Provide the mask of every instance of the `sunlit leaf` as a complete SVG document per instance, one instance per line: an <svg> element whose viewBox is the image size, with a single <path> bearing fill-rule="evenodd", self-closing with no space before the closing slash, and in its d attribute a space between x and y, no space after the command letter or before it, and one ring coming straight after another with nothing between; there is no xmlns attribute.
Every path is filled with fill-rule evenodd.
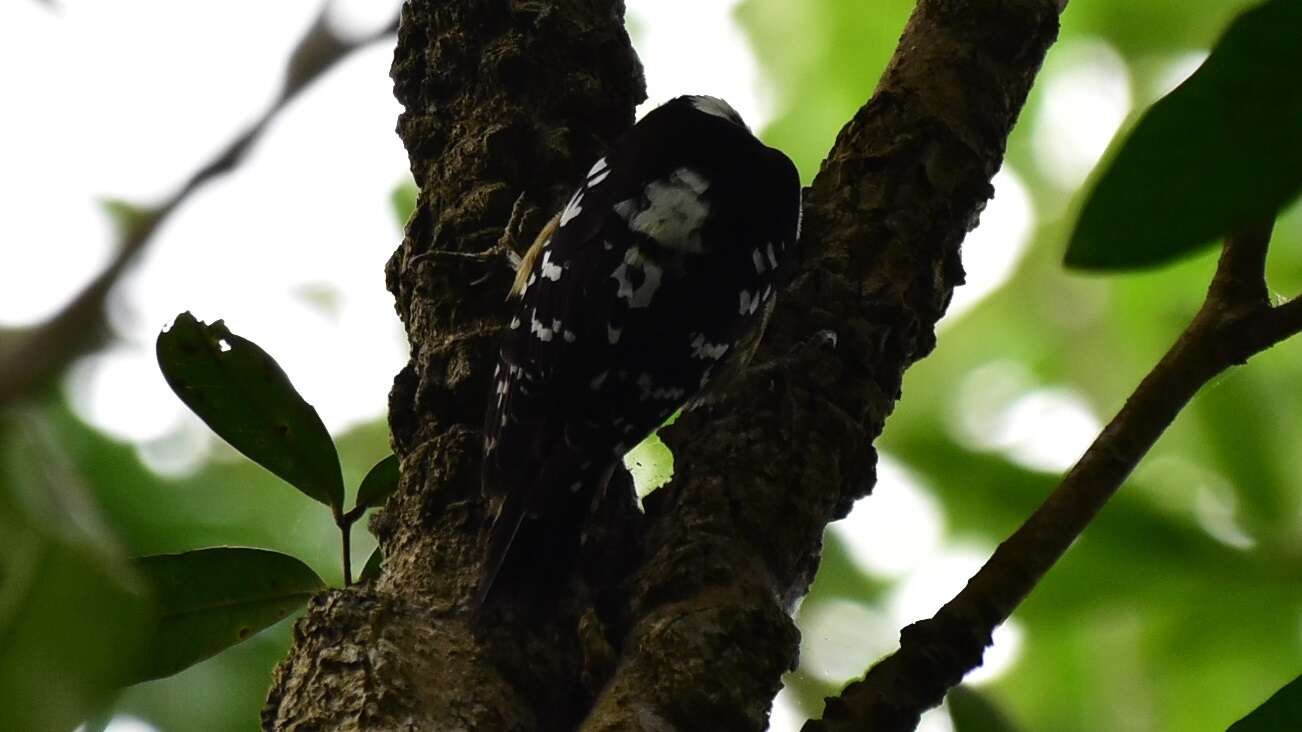
<svg viewBox="0 0 1302 732"><path fill-rule="evenodd" d="M383 554L381 548L376 547L369 557L359 577L359 581L363 581L374 580L380 576L383 559Z"/></svg>
<svg viewBox="0 0 1302 732"><path fill-rule="evenodd" d="M187 405L219 435L239 451L311 497L337 509L343 505L343 482L336 448L315 409L300 396L275 360L254 343L231 333L221 320L207 325L186 312L177 317L171 328L158 336L157 358L168 384Z"/></svg>
<svg viewBox="0 0 1302 732"><path fill-rule="evenodd" d="M370 508L379 506L397 489L399 478L399 461L396 455L390 455L371 468L360 485L356 499L356 506Z"/></svg>
<svg viewBox="0 0 1302 732"><path fill-rule="evenodd" d="M1242 719L1230 726L1228 732L1274 732L1302 728L1302 677L1297 677L1273 695L1263 704Z"/></svg>
<svg viewBox="0 0 1302 732"><path fill-rule="evenodd" d="M1271 0L1239 16L1216 45L1207 61L1187 80L1148 111L1121 145L1095 184L1083 208L1065 258L1067 266L1090 269L1129 269L1157 265L1194 252L1229 233L1271 219L1302 191L1302 86L1297 81L1302 62L1302 4L1292 0Z"/></svg>
<svg viewBox="0 0 1302 732"><path fill-rule="evenodd" d="M251 548L221 547L138 559L137 566L154 587L158 599L160 616L150 652L143 662L135 681L169 676L246 639L287 616L326 586L319 576L300 560L274 551Z"/></svg>
<svg viewBox="0 0 1302 732"><path fill-rule="evenodd" d="M1019 729L991 700L982 693L965 686L960 686L951 690L946 697L946 701L955 732L1014 732Z"/></svg>
<svg viewBox="0 0 1302 732"><path fill-rule="evenodd" d="M657 434L653 433L636 446L625 455L624 464L633 476L636 490L639 497L644 497L670 480L673 474L673 455Z"/></svg>

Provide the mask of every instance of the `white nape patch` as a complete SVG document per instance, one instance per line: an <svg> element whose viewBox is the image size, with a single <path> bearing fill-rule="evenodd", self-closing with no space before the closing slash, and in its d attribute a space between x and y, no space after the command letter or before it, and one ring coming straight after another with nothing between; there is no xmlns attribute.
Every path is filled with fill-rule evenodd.
<svg viewBox="0 0 1302 732"><path fill-rule="evenodd" d="M730 348L730 344L726 343L713 344L706 341L704 334L698 333L690 345L693 349L692 358L701 359L717 360L725 355Z"/></svg>
<svg viewBox="0 0 1302 732"><path fill-rule="evenodd" d="M676 170L665 178L648 183L644 190L644 196L649 203L646 209L640 211L629 220L629 225L632 230L649 236L665 247L695 253L703 253L700 238L700 231L710 211L709 203L701 196L709 187L709 181L699 174L685 167ZM616 206L616 212L625 215L620 209L627 201Z"/></svg>
<svg viewBox="0 0 1302 732"><path fill-rule="evenodd" d="M768 242L766 250L766 254L771 267L776 270L778 266L778 262L774 251L772 242Z"/></svg>
<svg viewBox="0 0 1302 732"><path fill-rule="evenodd" d="M583 189L576 191L563 211L559 223L559 227L563 227L582 212L581 204L583 195Z"/></svg>
<svg viewBox="0 0 1302 732"><path fill-rule="evenodd" d="M724 100L716 97L704 95L691 96L692 106L699 111L721 118L738 125L749 131L749 128L736 110Z"/></svg>
<svg viewBox="0 0 1302 732"><path fill-rule="evenodd" d="M604 384L609 375L609 370L605 370L599 374L590 381L590 386L592 390L599 390Z"/></svg>
<svg viewBox="0 0 1302 732"><path fill-rule="evenodd" d="M549 328L536 318L536 309L531 316L531 333L537 336L538 339L545 342L551 341L554 336L554 328Z"/></svg>
<svg viewBox="0 0 1302 732"><path fill-rule="evenodd" d="M761 274L764 273L766 268L763 256L758 248L752 249L752 258L757 274Z"/></svg>
<svg viewBox="0 0 1302 732"><path fill-rule="evenodd" d="M540 274L543 279L547 279L553 281L558 281L561 277L563 270L560 266L550 263L550 251L544 253L544 256L540 266Z"/></svg>
<svg viewBox="0 0 1302 732"><path fill-rule="evenodd" d="M649 306L663 278L663 268L644 257L638 247L634 246L626 250L624 259L610 276L620 284L616 296L628 300L630 308L644 308ZM644 275L642 283L635 288L628 276L630 267L640 268Z"/></svg>
<svg viewBox="0 0 1302 732"><path fill-rule="evenodd" d="M622 332L622 328L617 328L608 325L607 330L609 344L615 344L619 342Z"/></svg>
<svg viewBox="0 0 1302 732"><path fill-rule="evenodd" d="M753 294L746 290L742 290L739 295L739 314L743 315L750 314L754 314L759 306L760 300L757 293Z"/></svg>

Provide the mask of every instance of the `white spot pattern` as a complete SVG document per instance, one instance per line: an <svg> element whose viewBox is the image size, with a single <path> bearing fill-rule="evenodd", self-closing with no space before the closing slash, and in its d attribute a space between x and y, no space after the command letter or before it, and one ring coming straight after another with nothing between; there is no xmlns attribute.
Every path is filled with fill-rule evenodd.
<svg viewBox="0 0 1302 732"><path fill-rule="evenodd" d="M607 330L608 340L611 345L619 342L622 332L622 327L618 328L608 325Z"/></svg>
<svg viewBox="0 0 1302 732"><path fill-rule="evenodd" d="M730 348L730 344L726 343L715 344L706 341L704 334L698 333L691 344L693 350L692 357L698 359L702 359L717 360L725 355Z"/></svg>
<svg viewBox="0 0 1302 732"><path fill-rule="evenodd" d="M595 390L599 390L604 384L609 375L609 370L603 371L591 380L590 385L591 389Z"/></svg>
<svg viewBox="0 0 1302 732"><path fill-rule="evenodd" d="M752 249L752 258L757 274L761 274L765 272L766 268L763 256L758 248Z"/></svg>
<svg viewBox="0 0 1302 732"><path fill-rule="evenodd" d="M644 257L640 249L634 245L626 251L624 259L611 275L619 284L616 296L628 300L630 308L645 308L649 306L663 278L663 268ZM644 274L643 282L635 288L628 276L630 267L640 268Z"/></svg>
<svg viewBox="0 0 1302 732"><path fill-rule="evenodd" d="M767 245L766 253L770 266L775 270L778 266L778 262L774 252L772 241Z"/></svg>
<svg viewBox="0 0 1302 732"><path fill-rule="evenodd" d="M759 306L760 300L757 293L753 294L747 290L742 290L739 294L739 314L743 315L750 314L754 314Z"/></svg>
<svg viewBox="0 0 1302 732"><path fill-rule="evenodd" d="M709 182L701 175L685 167L676 170L664 179L649 182L643 191L649 206L635 214L629 222L630 229L655 239L660 244L668 248L697 253L703 252L700 237L700 230L709 214L710 208L708 202L701 195L709 186ZM616 212L625 215L621 209L627 201L616 206Z"/></svg>
<svg viewBox="0 0 1302 732"><path fill-rule="evenodd" d="M553 281L559 281L563 271L561 267L550 262L550 251L544 253L544 256L541 262L540 269L540 274L543 279L547 279Z"/></svg>
<svg viewBox="0 0 1302 732"><path fill-rule="evenodd" d="M686 389L677 387L656 387L652 375L644 371L638 378L637 385L640 389L639 400L644 401L653 399L660 400L682 400L686 395Z"/></svg>
<svg viewBox="0 0 1302 732"><path fill-rule="evenodd" d="M536 309L531 317L531 333L537 336L538 339L545 342L551 341L554 336L554 328L549 328L536 318ZM560 321L556 321L558 326Z"/></svg>
<svg viewBox="0 0 1302 732"><path fill-rule="evenodd" d="M583 190L581 189L576 191L563 211L559 223L559 227L563 227L576 217L582 212L581 204L583 195Z"/></svg>

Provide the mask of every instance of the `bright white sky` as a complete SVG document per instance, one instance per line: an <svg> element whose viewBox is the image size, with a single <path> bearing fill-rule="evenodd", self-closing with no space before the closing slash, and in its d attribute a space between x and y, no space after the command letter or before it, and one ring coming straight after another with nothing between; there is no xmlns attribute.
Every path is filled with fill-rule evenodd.
<svg viewBox="0 0 1302 732"><path fill-rule="evenodd" d="M111 435L137 443L145 462L164 472L185 472L206 458L211 437L165 386L153 361L153 341L161 327L183 309L227 324L272 352L333 431L382 416L391 379L405 361L405 343L383 280L383 264L401 239L386 194L406 178L406 157L393 130L398 110L387 75L391 50L381 44L351 57L280 116L238 172L204 188L168 221L141 262L113 293L111 317L121 343L76 365L67 383L77 413ZM98 201L110 198L146 203L160 200L260 112L276 93L285 56L318 12L319 0L180 3L170 0L57 0L57 13L35 0L11 0L0 5L0 99L6 112L0 139L0 327L26 327L51 315L108 261L113 237ZM861 607L828 605L807 619L804 670L837 681L857 673L872 650L836 635L848 612L858 626L894 629L929 612L960 583L989 548L947 544L940 510L904 469L886 459L875 495L835 528L866 572L904 579L882 618ZM730 16L739 0L628 0L653 105L681 93L707 93L727 98L757 130L772 118L774 101L743 34ZM1054 51L1072 63L1048 64L1042 81L1048 102L1030 125L1049 178L1069 190L1087 174L1132 106L1126 65L1106 44L1090 43ZM1040 469L1058 469L1072 460L1099 425L1077 395L1028 382L1011 367L997 363L971 376L965 392L979 401L963 414L985 415L986 423L956 417L955 435ZM957 293L947 324L1010 276L1035 226L1035 207L1018 172L1006 168L995 180L996 195L967 243L969 283ZM347 33L365 34L389 20L394 0L337 1L332 17ZM1019 639L1015 626L995 645L991 666L1011 664ZM802 720L780 699L772 729L795 729ZM949 727L942 713L927 718L932 731ZM989 384L1007 386L992 405Z"/></svg>

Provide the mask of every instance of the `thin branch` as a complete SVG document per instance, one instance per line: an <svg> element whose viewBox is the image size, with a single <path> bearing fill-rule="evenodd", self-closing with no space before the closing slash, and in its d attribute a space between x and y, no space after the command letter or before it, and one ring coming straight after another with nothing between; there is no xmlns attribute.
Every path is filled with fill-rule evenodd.
<svg viewBox="0 0 1302 732"><path fill-rule="evenodd" d="M838 698L828 699L823 720L807 723L805 732L867 729L876 732L914 729L922 712L940 703L946 691L958 684L967 672L979 666L994 629L1007 618L1088 525L1194 394L1214 376L1302 329L1302 307L1296 300L1272 309L1266 297L1264 266L1270 230L1269 225L1250 228L1227 239L1204 305L1187 328L1044 503L995 552L961 592L931 618L903 629L900 650L871 667L864 679L848 686Z"/></svg>
<svg viewBox="0 0 1302 732"><path fill-rule="evenodd" d="M152 243L159 225L205 183L236 168L267 126L298 94L349 53L397 33L397 18L379 32L354 40L340 39L328 22L329 3L324 4L314 23L294 49L287 64L284 84L278 97L252 125L231 141L222 151L198 168L173 195L156 207L133 213L134 219L123 226L117 251L111 262L58 313L44 323L26 331L3 333L4 343L0 350L0 407L10 404L48 383L78 357L101 347L107 340L106 302L109 294L129 265Z"/></svg>

